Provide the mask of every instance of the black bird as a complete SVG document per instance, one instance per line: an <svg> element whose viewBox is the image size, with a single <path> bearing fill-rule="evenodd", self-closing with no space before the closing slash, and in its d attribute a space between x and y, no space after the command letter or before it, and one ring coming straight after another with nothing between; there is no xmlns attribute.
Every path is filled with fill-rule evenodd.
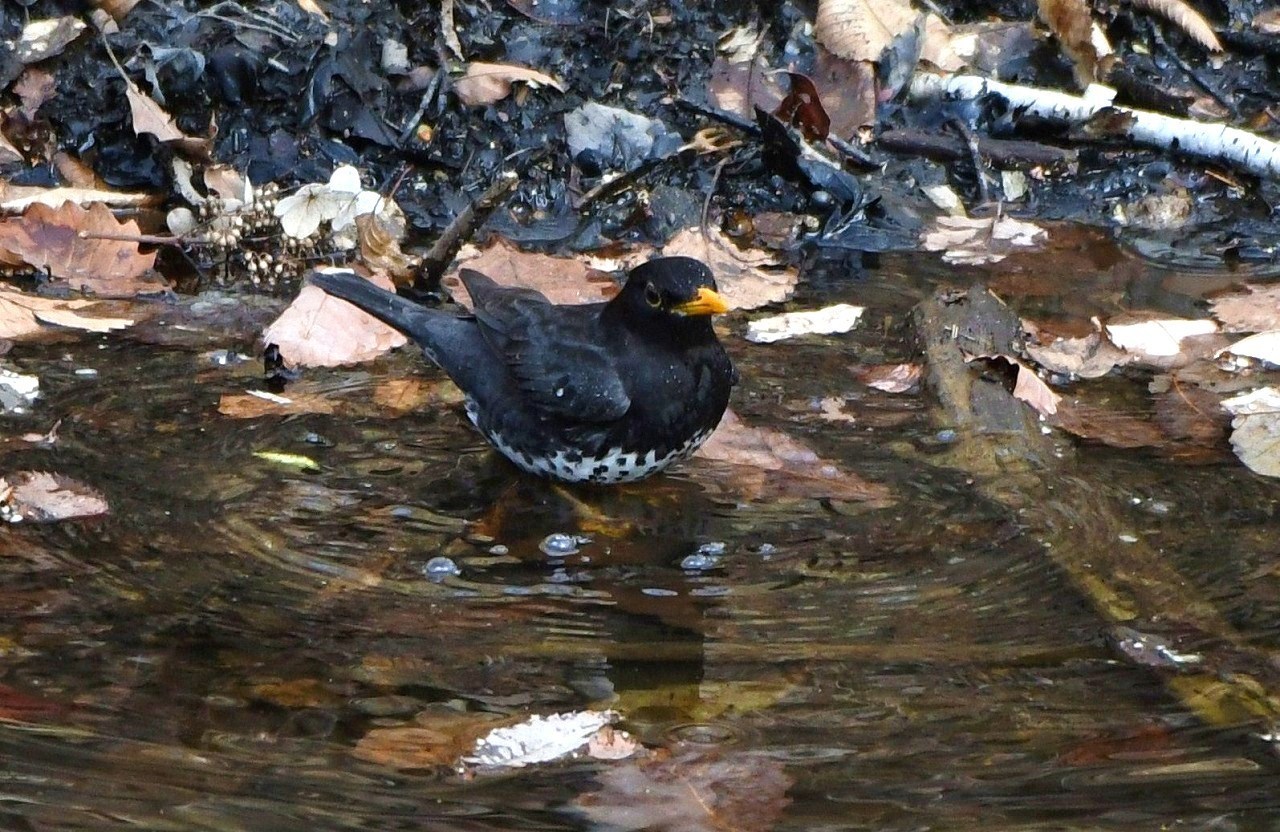
<svg viewBox="0 0 1280 832"><path fill-rule="evenodd" d="M621 291L608 302L557 306L536 290L501 286L479 272L463 269L459 274L473 301L474 312L462 314L420 306L349 272L315 273L310 281L328 293L351 303L409 336L464 391L468 416L491 444L522 470L567 482L609 484L640 480L691 454L708 438L721 419L738 375L712 329L711 316L728 310L708 267L686 256L654 259L631 270Z"/></svg>

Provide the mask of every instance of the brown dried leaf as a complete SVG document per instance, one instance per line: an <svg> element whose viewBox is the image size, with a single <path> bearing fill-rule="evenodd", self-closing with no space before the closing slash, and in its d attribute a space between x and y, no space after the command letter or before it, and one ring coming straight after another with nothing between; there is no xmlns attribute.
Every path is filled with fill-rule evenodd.
<svg viewBox="0 0 1280 832"><path fill-rule="evenodd" d="M1246 285L1243 292L1220 296L1210 301L1211 312L1226 332L1258 332L1280 329L1280 284Z"/></svg>
<svg viewBox="0 0 1280 832"><path fill-rule="evenodd" d="M404 335L345 301L332 297L316 286L305 284L293 302L263 333L263 343L276 345L286 366L338 366L370 360L408 342ZM374 276L370 281L388 290L394 289L386 278Z"/></svg>
<svg viewBox="0 0 1280 832"><path fill-rule="evenodd" d="M66 281L74 290L91 292L102 297L131 297L165 288L152 273L156 253L143 254L138 251L138 243L129 240L97 239L81 235L92 235L136 237L141 233L135 220L119 223L105 205L96 202L87 210L67 201L56 209L40 204L33 205L20 217L10 218L0 222L0 261L10 261L12 257L32 267L45 270L55 278ZM152 278L144 281L144 274Z"/></svg>
<svg viewBox="0 0 1280 832"><path fill-rule="evenodd" d="M463 77L455 82L454 89L462 103L467 106L481 106L491 104L508 96L511 92L513 82L523 82L535 86L549 86L564 93L563 85L554 77L533 69L517 65L474 62L468 65Z"/></svg>
<svg viewBox="0 0 1280 832"><path fill-rule="evenodd" d="M739 116L753 119L756 106L773 113L784 96L776 78L761 57L746 62L736 61L730 56L717 55L708 75L708 97L720 109Z"/></svg>
<svg viewBox="0 0 1280 832"><path fill-rule="evenodd" d="M6 117L0 112L0 164L10 164L23 161L24 157L19 149L9 141L5 134L6 122Z"/></svg>
<svg viewBox="0 0 1280 832"><path fill-rule="evenodd" d="M387 379L379 382L373 391L373 400L376 405L390 411L396 416L402 415L421 409L429 405L436 406L460 404L465 398L458 388L451 383L443 381L432 381L415 377L399 379Z"/></svg>
<svg viewBox="0 0 1280 832"><path fill-rule="evenodd" d="M96 332L106 332L127 327L134 323L133 319L117 318L98 318L81 315L75 310L96 307L97 302L81 299L61 299L45 298L2 287L0 291L0 338L16 340L49 333L50 329L44 324Z"/></svg>
<svg viewBox="0 0 1280 832"><path fill-rule="evenodd" d="M1133 0L1133 6L1161 15L1177 26L1192 39L1212 52L1222 52L1223 48L1213 28L1199 12L1183 0Z"/></svg>
<svg viewBox="0 0 1280 832"><path fill-rule="evenodd" d="M737 248L730 239L717 229L708 229L705 234L697 227L681 230L664 246L662 253L666 256L682 255L696 258L708 265L715 277L719 289L732 309L752 309L786 300L790 297L798 281L798 274L794 268L780 266L770 254L757 250L744 251Z"/></svg>
<svg viewBox="0 0 1280 832"><path fill-rule="evenodd" d="M1098 80L1097 71L1099 56L1092 39L1093 24L1092 13L1087 0L1038 0L1039 15L1057 39L1063 51L1072 60L1078 82L1084 87Z"/></svg>
<svg viewBox="0 0 1280 832"><path fill-rule="evenodd" d="M6 518L11 522L53 522L66 519L101 515L110 511L107 502L100 493L86 485L68 477L47 472L25 471L9 475L0 481L0 486Z"/></svg>
<svg viewBox="0 0 1280 832"><path fill-rule="evenodd" d="M63 181L74 188L83 189L108 190L109 186L99 177L90 166L69 153L58 151L52 158L53 163Z"/></svg>
<svg viewBox="0 0 1280 832"><path fill-rule="evenodd" d="M594 268L577 258L562 258L535 252L522 251L499 237L493 244L482 250L470 245L463 247L442 283L456 302L470 308L470 298L457 275L458 269L463 267L483 273L500 284L535 289L557 304L583 304L607 300L617 293L620 287L609 275Z"/></svg>
<svg viewBox="0 0 1280 832"><path fill-rule="evenodd" d="M173 118L156 102L130 81L126 86L126 96L129 104L134 132L139 135L146 133L153 135L162 142L173 144L187 152L204 156L209 154L212 144L206 139L188 136L178 128Z"/></svg>
<svg viewBox="0 0 1280 832"><path fill-rule="evenodd" d="M123 21L128 14L141 0L92 0L93 5L109 14L117 23Z"/></svg>
<svg viewBox="0 0 1280 832"><path fill-rule="evenodd" d="M760 754L687 748L672 755L657 755L605 768L596 774L597 791L579 796L575 802L576 808L597 826L629 830L664 830L671 832L766 832L775 828L790 800L786 794L792 780L780 761Z"/></svg>
<svg viewBox="0 0 1280 832"><path fill-rule="evenodd" d="M1253 28L1262 34L1276 35L1280 35L1280 8L1273 8L1259 11L1255 16L1252 22Z"/></svg>
<svg viewBox="0 0 1280 832"><path fill-rule="evenodd" d="M53 96L56 90L56 84L53 74L37 67L28 67L13 86L13 91L22 102L19 111L28 121L34 119L39 108Z"/></svg>
<svg viewBox="0 0 1280 832"><path fill-rule="evenodd" d="M769 429L746 427L731 410L726 412L718 428L695 455L700 458L728 466L724 478L730 488L751 498L784 497L803 498L827 498L889 504L892 493L884 486L868 482L822 458L801 442L783 433Z"/></svg>
<svg viewBox="0 0 1280 832"><path fill-rule="evenodd" d="M875 65L867 61L852 61L835 55L824 49L818 49L813 76L813 80L822 98L822 102L830 119L830 133L847 140L852 139L862 129L873 126L876 122L876 78Z"/></svg>
<svg viewBox="0 0 1280 832"><path fill-rule="evenodd" d="M817 41L833 53L844 58L861 61L877 61L892 41L909 30L915 23L918 14L905 0L819 0L814 35Z"/></svg>

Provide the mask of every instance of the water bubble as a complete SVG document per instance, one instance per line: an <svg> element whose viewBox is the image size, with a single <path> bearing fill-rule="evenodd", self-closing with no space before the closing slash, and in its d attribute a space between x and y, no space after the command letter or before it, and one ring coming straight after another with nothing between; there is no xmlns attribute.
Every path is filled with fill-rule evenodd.
<svg viewBox="0 0 1280 832"><path fill-rule="evenodd" d="M718 559L714 557L698 554L694 554L685 557L680 564L682 569L688 571L699 571L713 568L718 565Z"/></svg>
<svg viewBox="0 0 1280 832"><path fill-rule="evenodd" d="M957 432L953 429L942 429L935 434L935 438L938 442L945 443L951 443L957 440Z"/></svg>
<svg viewBox="0 0 1280 832"><path fill-rule="evenodd" d="M757 551L761 558L768 559L772 557L776 553L777 548L774 544L768 543L763 543L759 546Z"/></svg>
<svg viewBox="0 0 1280 832"><path fill-rule="evenodd" d="M413 514L413 509L408 506L396 506L390 510L391 516L401 519L405 519L412 518Z"/></svg>
<svg viewBox="0 0 1280 832"><path fill-rule="evenodd" d="M424 566L422 570L427 577L433 580L441 580L447 577L454 576L460 574L460 569L456 563L450 558L442 556L432 557Z"/></svg>
<svg viewBox="0 0 1280 832"><path fill-rule="evenodd" d="M509 554L509 547L502 544L495 544L489 548L488 552L493 555L498 556L504 556Z"/></svg>
<svg viewBox="0 0 1280 832"><path fill-rule="evenodd" d="M698 554L701 554L713 557L718 557L724 555L727 549L727 544L720 541L714 541L701 544L697 550Z"/></svg>
<svg viewBox="0 0 1280 832"><path fill-rule="evenodd" d="M539 545L540 550L545 554L551 557L563 557L579 553L579 543L587 542L585 538L565 533L554 533L547 536Z"/></svg>
<svg viewBox="0 0 1280 832"><path fill-rule="evenodd" d="M678 592L670 589L649 587L651 588L644 588L641 590L644 595L655 597L670 597L678 595Z"/></svg>

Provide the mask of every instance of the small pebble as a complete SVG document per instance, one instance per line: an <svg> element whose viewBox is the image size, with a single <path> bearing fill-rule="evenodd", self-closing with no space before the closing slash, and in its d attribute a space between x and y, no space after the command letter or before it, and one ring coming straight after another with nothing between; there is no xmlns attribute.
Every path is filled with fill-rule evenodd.
<svg viewBox="0 0 1280 832"><path fill-rule="evenodd" d="M950 443L955 441L957 437L956 431L952 429L942 429L937 432L935 436L936 440L943 443Z"/></svg>
<svg viewBox="0 0 1280 832"><path fill-rule="evenodd" d="M454 561L448 557L438 556L432 558L424 565L423 570L424 574L431 579L438 580L443 578L460 574L460 569Z"/></svg>
<svg viewBox="0 0 1280 832"><path fill-rule="evenodd" d="M489 553L496 556L504 556L509 554L509 547L502 544L495 544L488 549Z"/></svg>
<svg viewBox="0 0 1280 832"><path fill-rule="evenodd" d="M413 517L413 509L408 506L396 506L390 510L391 516L401 519L407 519Z"/></svg>

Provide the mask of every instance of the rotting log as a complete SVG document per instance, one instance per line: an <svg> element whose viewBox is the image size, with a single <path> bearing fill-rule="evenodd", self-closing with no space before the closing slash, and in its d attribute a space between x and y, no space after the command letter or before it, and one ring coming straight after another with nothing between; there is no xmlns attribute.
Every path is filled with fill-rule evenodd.
<svg viewBox="0 0 1280 832"><path fill-rule="evenodd" d="M1254 646L1160 554L1140 539L1121 542L1130 525L1117 510L1116 500L1080 467L1070 446L1043 431L1039 419L997 380L980 377L966 359L972 355L1011 354L1020 326L1017 317L985 288L977 285L966 292L944 291L922 302L915 310L914 324L925 353L930 387L938 398L938 423L957 431L956 440L949 454L932 458L970 475L982 495L1008 508L1042 544L1047 555L1107 623L1114 639L1120 634L1168 635L1193 641L1196 660L1179 660L1167 651L1137 658L1131 649L1121 654L1153 669L1183 706L1207 723L1219 726L1253 724L1269 735L1280 722L1280 670L1273 655Z"/></svg>

